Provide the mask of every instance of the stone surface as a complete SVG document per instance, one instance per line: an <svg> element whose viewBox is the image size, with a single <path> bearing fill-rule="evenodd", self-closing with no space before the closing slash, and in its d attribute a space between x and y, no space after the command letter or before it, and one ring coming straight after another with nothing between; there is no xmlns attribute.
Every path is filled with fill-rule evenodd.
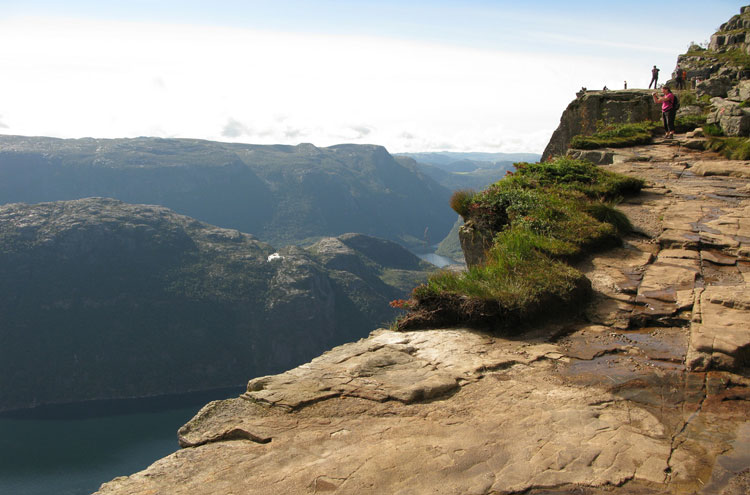
<svg viewBox="0 0 750 495"><path fill-rule="evenodd" d="M726 97L728 92L732 88L732 83L729 77L723 76L717 76L706 79L697 84L695 89L698 96L708 95L712 97Z"/></svg>
<svg viewBox="0 0 750 495"><path fill-rule="evenodd" d="M583 91L576 99L571 102L563 113L558 127L553 134L542 156L542 162L553 156L566 154L571 138L579 134L591 134L596 130L597 122L604 120L615 123L634 122L640 122L646 120L661 120L661 113L659 107L653 103L652 91L634 89L632 90L606 91Z"/></svg>
<svg viewBox="0 0 750 495"><path fill-rule="evenodd" d="M742 493L747 484L750 455L745 446L750 438L750 372L746 369L750 326L748 278L750 271L750 179L708 165L716 156L683 148L678 140L616 151L611 169L645 178L648 185L640 196L626 199L620 206L637 229L620 248L598 254L580 264L596 294L584 320L561 320L511 339L466 329L401 332L378 330L368 338L332 349L309 363L282 374L252 379L242 397L211 403L178 432L183 449L137 473L103 485L98 494L357 493L445 494L554 493L689 494ZM704 166L718 174L699 176L694 171Z"/></svg>
<svg viewBox="0 0 750 495"><path fill-rule="evenodd" d="M613 163L614 153L609 151L595 150L568 150L567 155L573 158L586 160L597 165L607 165Z"/></svg>
<svg viewBox="0 0 750 495"><path fill-rule="evenodd" d="M750 177L750 161L734 160L702 160L693 162L690 171L696 175L705 176L713 176L711 175L724 176Z"/></svg>

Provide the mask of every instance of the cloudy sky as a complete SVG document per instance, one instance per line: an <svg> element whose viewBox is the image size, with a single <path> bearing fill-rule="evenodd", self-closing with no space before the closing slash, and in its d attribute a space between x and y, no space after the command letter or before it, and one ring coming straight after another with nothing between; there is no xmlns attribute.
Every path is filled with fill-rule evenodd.
<svg viewBox="0 0 750 495"><path fill-rule="evenodd" d="M165 0L70 0L64 1L0 0L0 133L65 137L185 137L261 144L310 142L321 147L345 142L383 144L392 152L449 150L462 151L541 152L558 123L562 111L582 86L592 89L647 86L654 63L666 77L691 41L702 43L746 1L706 0L605 2L601 1L410 0Z"/></svg>

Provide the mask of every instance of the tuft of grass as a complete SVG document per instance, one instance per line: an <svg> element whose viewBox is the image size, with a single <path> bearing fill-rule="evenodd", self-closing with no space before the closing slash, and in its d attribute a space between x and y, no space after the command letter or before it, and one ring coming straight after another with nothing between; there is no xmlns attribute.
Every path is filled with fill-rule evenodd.
<svg viewBox="0 0 750 495"><path fill-rule="evenodd" d="M693 130L698 127L705 125L706 121L706 115L687 115L676 118L675 123L675 130L680 133L681 133Z"/></svg>
<svg viewBox="0 0 750 495"><path fill-rule="evenodd" d="M712 136L714 137L723 136L723 131L719 125L711 123L713 124L707 124L703 127L703 131L706 136Z"/></svg>
<svg viewBox="0 0 750 495"><path fill-rule="evenodd" d="M708 140L707 149L720 153L730 160L750 160L750 139L738 137L713 137Z"/></svg>
<svg viewBox="0 0 750 495"><path fill-rule="evenodd" d="M458 190L453 193L450 199L450 207L464 219L468 218L469 210L469 206L476 192L467 188L462 190Z"/></svg>
<svg viewBox="0 0 750 495"><path fill-rule="evenodd" d="M573 137L570 143L570 147L574 149L596 149L606 147L625 147L651 143L653 131L659 127L658 123L651 121L646 122L618 124L613 124L604 126L592 135L578 135Z"/></svg>
<svg viewBox="0 0 750 495"><path fill-rule="evenodd" d="M675 91L679 99L681 107L682 106L694 105L698 104L698 100L695 91L691 90L686 90L682 91Z"/></svg>
<svg viewBox="0 0 750 495"><path fill-rule="evenodd" d="M586 206L586 212L601 222L604 222L613 226L619 235L623 235L632 231L632 224L626 215L621 211L616 208L616 202L595 201Z"/></svg>
<svg viewBox="0 0 750 495"><path fill-rule="evenodd" d="M563 296L567 291L574 289L581 273L561 261L551 258L540 251L539 247L546 244L547 240L522 228L513 228L497 234L493 246L488 254L488 262L481 266L474 266L463 274L444 271L432 275L427 284L417 287L412 295L417 299L433 297L447 294L480 299L497 301L499 305L509 311L518 310L538 301L546 294L553 293Z"/></svg>

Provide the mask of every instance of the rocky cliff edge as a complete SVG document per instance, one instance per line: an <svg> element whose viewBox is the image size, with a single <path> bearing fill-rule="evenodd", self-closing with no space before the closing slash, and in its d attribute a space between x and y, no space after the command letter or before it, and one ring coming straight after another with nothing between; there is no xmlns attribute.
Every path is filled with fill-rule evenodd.
<svg viewBox="0 0 750 495"><path fill-rule="evenodd" d="M358 493L445 494L547 493L621 494L694 493L736 495L750 492L750 290L750 162L727 162L710 153L688 149L679 140L608 151L614 156L612 169L648 180L642 194L619 205L637 229L620 247L600 254L580 264L596 293L583 318L556 322L513 339L466 329L395 332L383 329L360 341L335 348L304 365L282 374L252 379L242 397L210 403L178 432L182 449L141 472L103 484L98 494Z"/></svg>

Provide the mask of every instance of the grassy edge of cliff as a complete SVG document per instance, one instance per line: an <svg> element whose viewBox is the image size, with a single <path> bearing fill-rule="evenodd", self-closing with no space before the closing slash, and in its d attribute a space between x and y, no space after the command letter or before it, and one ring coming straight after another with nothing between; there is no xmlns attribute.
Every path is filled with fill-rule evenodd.
<svg viewBox="0 0 750 495"><path fill-rule="evenodd" d="M590 293L590 284L583 274L568 264L591 252L619 244L621 235L630 229L629 220L614 206L622 197L638 193L644 184L642 180L607 171L583 160L560 157L544 163L517 163L515 172L480 192L457 191L450 204L470 228L493 240L482 263L472 266L465 272L439 271L413 290L410 299L394 301L392 305L408 311L393 326L401 330L447 327L457 325L491 328L497 331L511 332L526 323L538 320L541 315L555 314L585 301Z"/></svg>

